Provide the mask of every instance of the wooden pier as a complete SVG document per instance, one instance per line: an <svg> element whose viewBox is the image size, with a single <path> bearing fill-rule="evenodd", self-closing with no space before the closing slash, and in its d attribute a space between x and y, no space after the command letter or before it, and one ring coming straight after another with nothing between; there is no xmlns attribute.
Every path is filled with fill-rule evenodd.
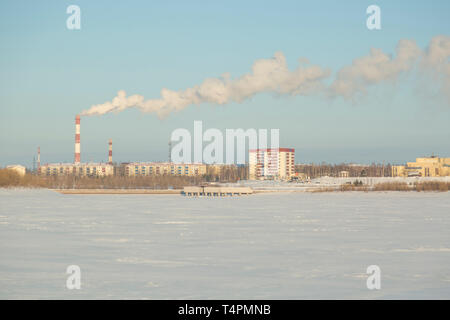
<svg viewBox="0 0 450 320"><path fill-rule="evenodd" d="M185 187L184 188L181 194L187 196L237 196L253 194L253 190L249 187L232 187L200 186L201 187L194 186Z"/></svg>

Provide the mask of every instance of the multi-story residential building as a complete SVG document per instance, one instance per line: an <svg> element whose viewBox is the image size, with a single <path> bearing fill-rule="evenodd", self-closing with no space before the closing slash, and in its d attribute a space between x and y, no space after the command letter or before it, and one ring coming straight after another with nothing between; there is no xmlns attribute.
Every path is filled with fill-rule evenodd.
<svg viewBox="0 0 450 320"><path fill-rule="evenodd" d="M450 158L440 158L436 156L429 157L417 158L415 162L407 162L406 166L404 165L392 166L392 176L395 177L420 176L425 177L429 177L450 176Z"/></svg>
<svg viewBox="0 0 450 320"><path fill-rule="evenodd" d="M286 180L291 178L295 173L295 150L291 148L273 148L269 149L253 149L249 150L249 179L253 180L266 179L277 179Z"/></svg>
<svg viewBox="0 0 450 320"><path fill-rule="evenodd" d="M88 176L108 176L114 174L114 166L110 164L104 163L76 163L78 164L70 163L54 163L52 164L47 164L41 165L38 169L38 174L43 175L50 176L65 175Z"/></svg>
<svg viewBox="0 0 450 320"><path fill-rule="evenodd" d="M124 169L123 171L125 176L137 176L160 175L165 175L188 176L195 176L202 175L206 174L206 164L179 164L164 162L136 162L132 163L123 163Z"/></svg>

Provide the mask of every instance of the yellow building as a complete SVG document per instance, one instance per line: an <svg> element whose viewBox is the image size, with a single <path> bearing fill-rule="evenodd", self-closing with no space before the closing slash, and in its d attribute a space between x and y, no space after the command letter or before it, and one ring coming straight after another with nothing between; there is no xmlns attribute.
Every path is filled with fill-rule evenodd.
<svg viewBox="0 0 450 320"><path fill-rule="evenodd" d="M416 158L416 162L407 162L406 166L392 166L392 176L395 177L422 176L420 177L431 177L450 176L450 158L440 158L436 156L432 156L430 157Z"/></svg>
<svg viewBox="0 0 450 320"><path fill-rule="evenodd" d="M141 163L135 162L137 163L128 163L124 164L124 174L127 176L137 176L160 175L166 175L189 176L195 176L202 175L206 174L206 164L179 164L159 162L145 162Z"/></svg>
<svg viewBox="0 0 450 320"><path fill-rule="evenodd" d="M348 178L349 176L349 171L343 170L339 172L339 177L342 178Z"/></svg>
<svg viewBox="0 0 450 320"><path fill-rule="evenodd" d="M6 168L6 169L14 171L20 175L20 176L24 176L26 173L26 167L25 167L21 165L8 165Z"/></svg>
<svg viewBox="0 0 450 320"><path fill-rule="evenodd" d="M110 164L102 163L80 163L76 164L70 163L55 163L53 164L47 164L41 165L38 169L38 173L41 175L51 176L66 175L89 176L108 176L114 174L114 166Z"/></svg>

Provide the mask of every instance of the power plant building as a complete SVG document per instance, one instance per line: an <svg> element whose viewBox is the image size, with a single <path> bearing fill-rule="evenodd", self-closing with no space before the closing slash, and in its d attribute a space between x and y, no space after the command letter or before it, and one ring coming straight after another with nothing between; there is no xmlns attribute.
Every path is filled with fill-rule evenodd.
<svg viewBox="0 0 450 320"><path fill-rule="evenodd" d="M295 150L292 148L272 148L270 149L253 149L249 150L249 179L252 180L276 179L287 180L295 175Z"/></svg>
<svg viewBox="0 0 450 320"><path fill-rule="evenodd" d="M71 175L80 176L96 177L114 175L114 167L112 164L112 141L109 139L109 144L108 163L81 163L80 127L80 117L78 114L75 119L75 140L74 163L60 163L40 164L40 148L38 148L38 174L46 176Z"/></svg>
<svg viewBox="0 0 450 320"><path fill-rule="evenodd" d="M45 176L54 176L67 175L93 177L98 177L115 175L132 177L145 176L157 176L161 175L178 176L229 175L227 169L235 165L215 164L209 165L202 163L186 163L160 162L131 162L114 165L112 158L112 139L108 140L108 157L107 162L96 163L92 162L85 163L81 162L80 116L78 114L75 119L75 132L74 163L47 163L41 165L40 156L40 148L38 148L38 165L37 174ZM270 149L257 149L249 151L249 179L275 179L288 180L295 175L295 170L294 161L295 153L294 149L288 148L274 148Z"/></svg>

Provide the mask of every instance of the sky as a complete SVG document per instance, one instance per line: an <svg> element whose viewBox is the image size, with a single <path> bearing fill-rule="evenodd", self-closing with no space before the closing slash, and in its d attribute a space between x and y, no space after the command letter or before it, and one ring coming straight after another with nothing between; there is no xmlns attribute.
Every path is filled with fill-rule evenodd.
<svg viewBox="0 0 450 320"><path fill-rule="evenodd" d="M297 68L299 59L308 59L309 63L331 71L324 83L330 85L340 69L351 64L353 60L368 55L373 47L395 57L397 43L403 39L414 40L419 48L425 50L434 36L450 34L450 1L173 1L17 1L0 2L0 166L18 163L31 167L39 145L41 149L41 162L72 162L74 155L74 116L95 105L113 100L119 90L153 99L160 98L162 89L183 90L196 86L208 78L216 78L228 72L233 80L251 72L255 60L272 58L276 52L282 52L291 71ZM113 157L115 161L165 161L168 157L168 143L172 130L183 128L193 131L194 120L203 120L203 128L234 129L280 129L280 146L296 148L296 163L324 162L333 163L351 162L356 163L401 163L432 154L450 158L450 104L437 90L437 80L412 71L403 73L393 80L369 85L365 93L354 99L317 94L299 95L260 92L240 102L232 101L224 104L204 103L190 106L161 118L154 113L143 113L135 108L103 115L84 116L81 120L81 161L107 161L109 139L113 139ZM381 30L368 30L366 8L374 3L381 8ZM81 10L81 30L69 30L66 25L68 5L77 4Z"/></svg>

